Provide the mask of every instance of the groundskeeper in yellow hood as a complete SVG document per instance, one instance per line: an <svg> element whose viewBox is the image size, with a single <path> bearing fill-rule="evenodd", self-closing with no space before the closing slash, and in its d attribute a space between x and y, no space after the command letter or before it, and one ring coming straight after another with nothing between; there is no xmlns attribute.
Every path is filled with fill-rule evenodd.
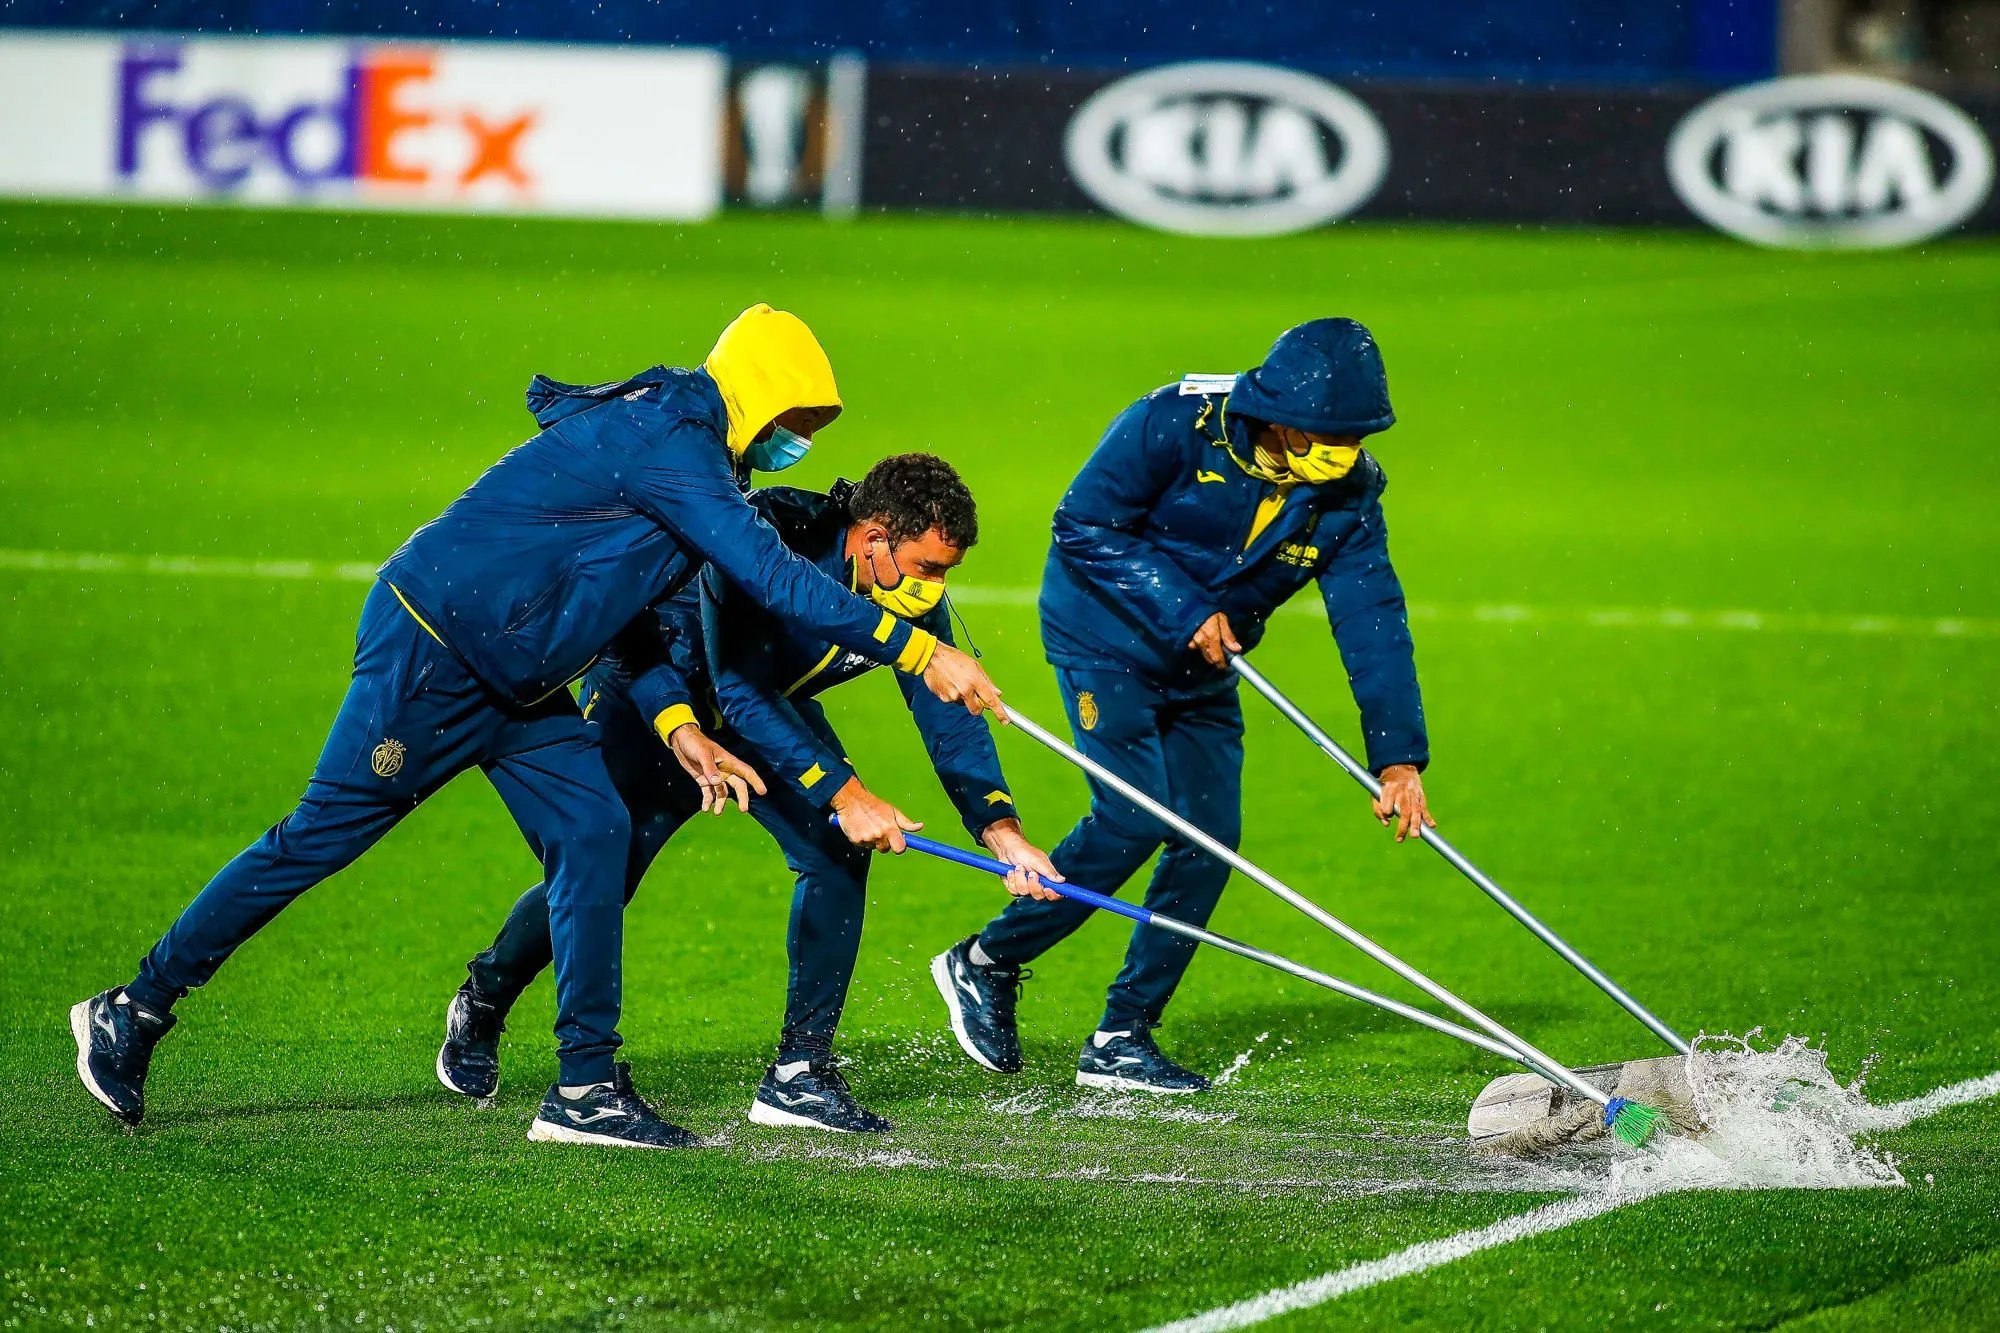
<svg viewBox="0 0 2000 1333"><path fill-rule="evenodd" d="M744 458L757 470L774 471L798 461L811 441L811 433L836 418L842 407L829 359L808 327L796 315L759 303L745 310L722 332L703 366L719 387L728 416L727 445L732 455ZM775 423L781 414L809 408L808 418L796 431ZM767 426L775 426L767 439L758 439Z"/></svg>

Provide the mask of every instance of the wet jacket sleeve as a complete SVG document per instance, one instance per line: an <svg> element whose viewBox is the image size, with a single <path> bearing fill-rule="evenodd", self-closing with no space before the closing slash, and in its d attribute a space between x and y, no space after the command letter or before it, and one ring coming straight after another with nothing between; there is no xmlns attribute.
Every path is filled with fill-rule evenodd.
<svg viewBox="0 0 2000 1333"><path fill-rule="evenodd" d="M1378 498L1372 501L1362 526L1333 552L1317 581L1361 717L1368 767L1378 773L1392 765L1408 763L1424 768L1430 755L1403 590L1389 559L1385 521Z"/></svg>
<svg viewBox="0 0 2000 1333"><path fill-rule="evenodd" d="M940 783L957 810L966 829L976 842L989 824L1019 816L1003 774L992 736L985 719L972 716L963 706L939 700L915 678L898 675L897 680ZM954 643L946 612L940 607L916 622L946 643Z"/></svg>
<svg viewBox="0 0 2000 1333"><path fill-rule="evenodd" d="M604 662L619 676L639 713L664 738L681 724L698 722L693 689L682 663L678 659L689 648L684 628L670 611L650 607L616 636L603 655Z"/></svg>
<svg viewBox="0 0 2000 1333"><path fill-rule="evenodd" d="M785 782L821 808L826 806L854 773L844 758L832 751L783 694L790 682L777 680L774 645L778 629L767 614L750 602L747 594L718 577L712 567L701 575L701 613L704 647L719 708L726 723L753 748L766 766L765 779Z"/></svg>
<svg viewBox="0 0 2000 1333"><path fill-rule="evenodd" d="M923 673L937 640L853 595L788 548L739 491L724 462L720 442L710 449L634 448L636 457L670 456L683 463L695 458L695 465L671 466L664 463L641 466L626 490L631 502L682 540L759 605L813 635L910 674ZM713 432L683 421L674 430ZM619 428L638 432L642 426L630 417Z"/></svg>
<svg viewBox="0 0 2000 1333"><path fill-rule="evenodd" d="M1151 513L1184 465L1180 443L1152 426L1148 400L1140 400L1115 420L1062 499L1052 522L1054 545L1064 562L1117 603L1141 628L1175 649L1185 647L1200 625L1220 607L1217 600L1145 534Z"/></svg>

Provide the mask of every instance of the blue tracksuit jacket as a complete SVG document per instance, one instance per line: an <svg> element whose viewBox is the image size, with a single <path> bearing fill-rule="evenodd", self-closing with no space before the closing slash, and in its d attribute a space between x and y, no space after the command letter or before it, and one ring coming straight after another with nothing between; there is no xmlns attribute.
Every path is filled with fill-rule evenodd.
<svg viewBox="0 0 2000 1333"><path fill-rule="evenodd" d="M536 376L526 398L542 431L498 461L436 519L419 530L381 567L381 576L487 687L518 706L533 703L577 678L612 638L644 609L689 583L706 561L756 601L873 662L887 664L921 657L919 631L842 590L786 547L742 496L726 446L727 420L721 393L707 371L655 367L623 382L579 387Z"/></svg>
<svg viewBox="0 0 2000 1333"><path fill-rule="evenodd" d="M697 585L663 602L628 625L587 678L593 693L612 689L630 697L641 717L651 720L675 705L687 705L745 739L772 777L823 809L853 773L816 697L875 668L877 662L773 617L711 567ZM941 702L914 677L898 673L898 682L940 781L975 839L991 822L1018 816L987 725L958 705ZM791 549L806 554L819 571L853 589L855 574L843 551L848 518L843 480L828 495L785 486L751 491L749 502ZM953 642L947 609L941 605L914 624L944 642Z"/></svg>
<svg viewBox="0 0 2000 1333"><path fill-rule="evenodd" d="M1269 615L1308 583L1316 580L1362 717L1369 767L1428 763L1428 745L1403 592L1389 559L1381 497L1387 481L1378 463L1365 452L1349 475L1333 483L1294 486L1274 520L1250 541L1258 505L1277 488L1249 473L1238 460L1251 457L1247 422L1229 415L1228 395L1209 377L1191 377L1140 398L1112 423L1057 508L1039 602L1046 656L1059 669L1131 671L1164 688L1191 688L1218 677L1186 644L1211 613L1224 612L1246 651L1260 641Z"/></svg>
<svg viewBox="0 0 2000 1333"><path fill-rule="evenodd" d="M813 695L871 669L874 663L783 625L722 579L705 578L637 618L585 676L586 710L630 818L631 842L624 889L628 900L663 847L699 809L698 795L654 730L660 712L685 704L706 720L719 702L729 718L713 734L770 779L770 795L752 800L752 816L777 840L797 878L788 931L790 970L780 1061L830 1049L847 994L859 945L870 856L829 824L824 807L849 773L835 734ZM1016 815L985 723L917 688L904 693L937 773L975 838L997 819ZM547 890L539 884L520 898L492 946L471 962L468 973L483 997L506 1010L552 958ZM780 487L751 492L750 501L791 546L843 581L852 578L841 553L847 522L842 482L831 496ZM710 687L711 654L704 650L704 605L715 635L730 645ZM948 638L943 608L923 621Z"/></svg>
<svg viewBox="0 0 2000 1333"><path fill-rule="evenodd" d="M780 622L710 569L701 578L701 631L708 671L720 712L729 728L746 739L784 781L822 808L853 774L815 696L875 668L874 660ZM1018 817L987 724L958 705L938 700L913 677L898 673L897 679L937 775L973 838L998 819ZM782 486L753 492L753 501L793 549L807 554L822 572L853 588L855 572L843 549L849 523L843 481L830 496ZM914 623L947 644L952 642L948 609L942 604Z"/></svg>

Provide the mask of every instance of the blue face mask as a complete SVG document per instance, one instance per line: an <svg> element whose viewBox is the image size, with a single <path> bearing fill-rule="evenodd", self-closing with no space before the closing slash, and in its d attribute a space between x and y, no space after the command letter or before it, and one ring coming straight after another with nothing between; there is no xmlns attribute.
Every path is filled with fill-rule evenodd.
<svg viewBox="0 0 2000 1333"><path fill-rule="evenodd" d="M751 443L745 451L745 459L751 469L764 472L777 472L792 466L804 458L811 446L811 440L780 426L774 426L768 439Z"/></svg>

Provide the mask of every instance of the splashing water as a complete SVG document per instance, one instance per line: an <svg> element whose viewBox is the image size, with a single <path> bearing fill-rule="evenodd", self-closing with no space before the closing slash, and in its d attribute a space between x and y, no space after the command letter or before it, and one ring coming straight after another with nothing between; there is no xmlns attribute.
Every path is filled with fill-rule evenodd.
<svg viewBox="0 0 2000 1333"><path fill-rule="evenodd" d="M1595 1180L1579 1180L1577 1158L1553 1166L1552 1174L1567 1177L1567 1187L1640 1193L1685 1189L1835 1189L1902 1186L1905 1182L1892 1157L1855 1138L1874 1127L1876 1115L1861 1092L1866 1072L1844 1085L1829 1071L1825 1052L1801 1036L1787 1035L1773 1047L1759 1049L1760 1028L1741 1037L1701 1035L1686 1065L1696 1110L1709 1131L1697 1139L1658 1136L1646 1151L1636 1156L1600 1143L1587 1155L1598 1159L1599 1171L1583 1170Z"/></svg>
<svg viewBox="0 0 2000 1333"><path fill-rule="evenodd" d="M1186 1100L1038 1087L954 1103L962 1114L932 1114L903 1125L890 1143L820 1143L756 1136L729 1147L759 1160L802 1158L864 1170L944 1170L997 1178L1089 1182L1112 1188L1143 1184L1269 1192L1300 1190L1341 1198L1400 1192L1427 1194L1521 1192L1635 1199L1677 1190L1896 1187L1905 1183L1894 1159L1867 1142L1875 1133L1907 1123L1912 1102L1875 1108L1863 1097L1861 1076L1844 1084L1828 1070L1826 1053L1796 1035L1771 1043L1755 1029L1743 1037L1703 1035L1685 1066L1695 1111L1709 1131L1697 1139L1658 1135L1636 1152L1608 1136L1537 1159L1489 1158L1468 1154L1461 1121L1381 1119L1362 1101L1337 1116L1322 1106L1320 1090L1286 1086L1248 1087L1239 1072L1226 1096ZM1281 1053L1275 1037L1240 1053L1235 1067L1246 1072ZM1302 1123L1295 1107L1302 1097L1318 1109L1314 1120Z"/></svg>
<svg viewBox="0 0 2000 1333"><path fill-rule="evenodd" d="M1234 1059L1231 1065L1216 1075L1212 1082L1217 1086L1222 1086L1233 1082L1236 1076L1249 1065L1251 1057L1251 1051L1245 1051L1238 1054Z"/></svg>
<svg viewBox="0 0 2000 1333"><path fill-rule="evenodd" d="M1248 1066L1255 1051L1254 1047L1238 1054L1234 1059L1231 1065L1219 1073L1213 1080L1214 1086L1222 1086L1233 1082L1238 1074ZM1260 1034L1256 1039L1256 1043L1260 1045L1269 1039L1271 1033L1267 1031Z"/></svg>
<svg viewBox="0 0 2000 1333"><path fill-rule="evenodd" d="M1890 1157L1854 1139L1871 1125L1871 1110L1863 1092L1867 1066L1845 1086L1828 1070L1825 1050L1811 1046L1804 1036L1787 1035L1773 1049L1757 1050L1760 1028L1741 1038L1705 1035L1697 1040L1689 1068L1698 1112L1712 1131L1697 1144L1725 1168L1729 1185L1752 1188L1842 1188L1900 1186L1906 1183Z"/></svg>

